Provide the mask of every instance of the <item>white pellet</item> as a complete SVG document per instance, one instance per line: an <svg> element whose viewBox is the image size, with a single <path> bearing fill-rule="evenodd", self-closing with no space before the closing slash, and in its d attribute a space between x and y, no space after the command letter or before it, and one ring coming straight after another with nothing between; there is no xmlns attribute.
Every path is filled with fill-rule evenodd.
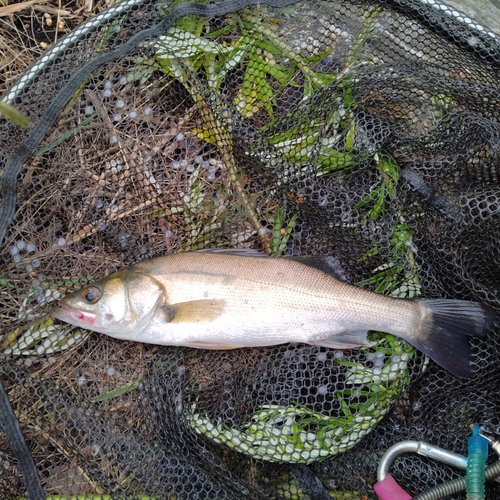
<svg viewBox="0 0 500 500"><path fill-rule="evenodd" d="M119 173L122 169L121 165L117 164L116 166L112 166L111 168L111 172L115 174Z"/></svg>
<svg viewBox="0 0 500 500"><path fill-rule="evenodd" d="M132 119L136 119L138 115L139 114L135 111L131 111L129 114L129 117Z"/></svg>
<svg viewBox="0 0 500 500"><path fill-rule="evenodd" d="M66 245L66 240L64 238L60 237L57 241L57 246L58 244L61 248L62 247Z"/></svg>
<svg viewBox="0 0 500 500"><path fill-rule="evenodd" d="M116 101L116 108L121 108L125 107L125 101L121 99L120 99Z"/></svg>
<svg viewBox="0 0 500 500"><path fill-rule="evenodd" d="M114 376L116 373L116 371L114 367L112 366L110 366L107 370L106 372L108 376Z"/></svg>
<svg viewBox="0 0 500 500"><path fill-rule="evenodd" d="M115 144L118 140L117 136L115 135L111 135L110 137L109 135L109 140L110 144Z"/></svg>
<svg viewBox="0 0 500 500"><path fill-rule="evenodd" d="M147 115L153 114L152 113L152 107L148 106L144 109L144 114Z"/></svg>
<svg viewBox="0 0 500 500"><path fill-rule="evenodd" d="M467 39L468 44L473 47L477 46L480 42L478 38L473 36L472 36Z"/></svg>
<svg viewBox="0 0 500 500"><path fill-rule="evenodd" d="M110 89L105 89L102 94L103 97L106 98L111 97L112 95L112 90Z"/></svg>
<svg viewBox="0 0 500 500"><path fill-rule="evenodd" d="M116 122L120 121L122 118L122 114L118 113L115 113L113 116L113 121Z"/></svg>
<svg viewBox="0 0 500 500"><path fill-rule="evenodd" d="M323 385L322 385L318 387L318 393L323 395L327 393L328 391L327 386Z"/></svg>
<svg viewBox="0 0 500 500"><path fill-rule="evenodd" d="M77 385L80 387L81 387L86 384L87 380L85 376L83 375L81 375L76 381Z"/></svg>
<svg viewBox="0 0 500 500"><path fill-rule="evenodd" d="M178 135L177 133L176 140L180 142L180 141L184 140L185 136L183 133L179 133Z"/></svg>
<svg viewBox="0 0 500 500"><path fill-rule="evenodd" d="M186 171L189 172L193 172L195 168L196 167L192 164L188 164L186 168Z"/></svg>
<svg viewBox="0 0 500 500"><path fill-rule="evenodd" d="M194 159L194 163L197 164L203 164L203 157L201 156L196 156Z"/></svg>
<svg viewBox="0 0 500 500"><path fill-rule="evenodd" d="M32 253L36 251L36 247L34 243L30 242L26 245L26 250L28 253Z"/></svg>
<svg viewBox="0 0 500 500"><path fill-rule="evenodd" d="M87 105L84 110L85 114L88 115L92 115L90 114L94 113L94 107L90 105Z"/></svg>
<svg viewBox="0 0 500 500"><path fill-rule="evenodd" d="M92 456L95 457L99 454L101 450L101 446L97 444L93 444L90 449L90 451Z"/></svg>
<svg viewBox="0 0 500 500"><path fill-rule="evenodd" d="M126 233L122 233L118 235L118 240L122 248L126 247L131 236L131 235Z"/></svg>

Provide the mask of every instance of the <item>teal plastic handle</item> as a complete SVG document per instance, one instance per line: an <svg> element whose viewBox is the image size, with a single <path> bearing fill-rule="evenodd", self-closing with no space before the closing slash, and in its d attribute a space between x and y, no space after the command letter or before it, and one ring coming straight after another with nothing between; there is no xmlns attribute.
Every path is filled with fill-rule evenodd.
<svg viewBox="0 0 500 500"><path fill-rule="evenodd" d="M472 434L468 441L468 451L466 475L466 488L467 500L485 500L485 474L486 462L488 454L488 444L487 439L480 435L480 428L478 424L474 424L472 430Z"/></svg>

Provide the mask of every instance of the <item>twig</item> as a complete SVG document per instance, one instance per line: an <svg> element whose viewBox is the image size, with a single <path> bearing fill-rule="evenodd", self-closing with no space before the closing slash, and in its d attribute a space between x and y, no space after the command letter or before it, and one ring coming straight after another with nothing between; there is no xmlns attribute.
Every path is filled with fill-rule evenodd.
<svg viewBox="0 0 500 500"><path fill-rule="evenodd" d="M206 125L213 125L212 133L218 148L222 156L222 160L229 175L230 180L233 185L247 215L258 234L259 238L267 253L271 254L271 247L266 228L262 226L260 219L253 207L240 179L237 169L233 153L233 149L232 138L222 123L216 117L209 104L205 102L201 94L196 91L193 86L191 91L199 110Z"/></svg>
<svg viewBox="0 0 500 500"><path fill-rule="evenodd" d="M30 0L23 2L19 3L0 7L0 17L4 17L9 16L15 13L26 9L37 3L45 2L47 0Z"/></svg>
<svg viewBox="0 0 500 500"><path fill-rule="evenodd" d="M143 162L136 162L137 154L133 152L131 153L122 139L121 136L114 126L104 106L97 96L96 93L90 90L85 90L86 95L94 106L96 110L99 114L105 126L110 132L111 136L116 137L116 143L119 149L125 164L128 170L135 173L138 184L142 187L147 188L148 184L154 186L157 194L160 195L162 191L155 178L144 164Z"/></svg>

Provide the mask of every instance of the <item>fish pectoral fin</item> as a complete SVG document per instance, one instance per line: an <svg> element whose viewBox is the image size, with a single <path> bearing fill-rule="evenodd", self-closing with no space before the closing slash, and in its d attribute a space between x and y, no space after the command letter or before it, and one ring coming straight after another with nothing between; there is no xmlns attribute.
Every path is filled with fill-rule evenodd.
<svg viewBox="0 0 500 500"><path fill-rule="evenodd" d="M165 317L165 320L170 323L174 318L175 316L175 308L169 305L164 305L160 307L160 308L163 313Z"/></svg>
<svg viewBox="0 0 500 500"><path fill-rule="evenodd" d="M225 302L223 300L206 299L202 300L197 300L174 304L164 305L161 308L165 318L168 323L193 323L210 322L222 314Z"/></svg>
<svg viewBox="0 0 500 500"><path fill-rule="evenodd" d="M348 349L356 347L373 345L367 340L367 331L355 331L353 332L343 332L340 334L336 334L329 338L315 340L308 343L314 345L338 349Z"/></svg>

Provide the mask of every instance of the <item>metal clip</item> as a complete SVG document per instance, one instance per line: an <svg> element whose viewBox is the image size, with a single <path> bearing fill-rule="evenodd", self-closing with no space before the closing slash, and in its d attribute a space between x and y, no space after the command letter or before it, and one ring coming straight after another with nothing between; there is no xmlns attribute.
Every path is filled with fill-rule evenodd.
<svg viewBox="0 0 500 500"><path fill-rule="evenodd" d="M448 464L463 470L467 469L467 459L466 457L420 441L416 441L408 440L397 443L389 448L383 456L378 466L377 473L377 479L379 482L384 480L389 473L389 469L397 457L405 453L414 453L434 459L440 462ZM500 451L500 442L499 444L499 449Z"/></svg>
<svg viewBox="0 0 500 500"><path fill-rule="evenodd" d="M486 439L491 447L500 458L500 440L489 435L485 434L482 431L479 435Z"/></svg>
<svg viewBox="0 0 500 500"><path fill-rule="evenodd" d="M481 431L480 435L486 439L488 441L489 445L500 458L500 440L496 437L491 436L483 433ZM492 480L498 483L500 483L500 477L497 477Z"/></svg>

